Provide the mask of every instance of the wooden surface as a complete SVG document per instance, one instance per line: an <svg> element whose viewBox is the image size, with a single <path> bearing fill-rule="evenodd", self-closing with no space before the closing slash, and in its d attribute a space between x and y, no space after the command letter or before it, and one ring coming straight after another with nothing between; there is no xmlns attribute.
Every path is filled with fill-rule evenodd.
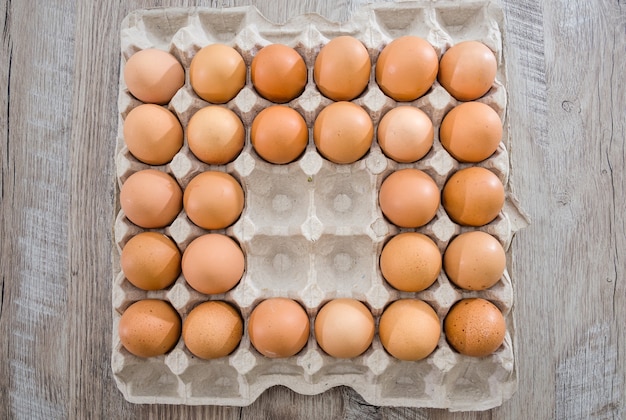
<svg viewBox="0 0 626 420"><path fill-rule="evenodd" d="M190 5L226 6L252 4L246 1L61 1L1 1L0 8L3 18L0 69L2 93L0 157L1 177L0 419L100 418L375 419L427 418L440 419L620 419L626 414L625 340L626 298L625 275L626 103L626 3L622 0L503 1L507 20L512 174L513 189L533 223L514 238L514 278L519 390L509 402L489 412L469 413L369 406L349 388L337 388L316 396L302 396L280 387L269 389L252 405L244 408L134 405L126 402L115 386L110 369L111 317L111 226L114 215L113 160L116 124L120 21L132 9L158 5ZM335 20L346 20L361 1L314 0L299 2L265 0L255 3L262 13L277 22L312 10Z"/></svg>

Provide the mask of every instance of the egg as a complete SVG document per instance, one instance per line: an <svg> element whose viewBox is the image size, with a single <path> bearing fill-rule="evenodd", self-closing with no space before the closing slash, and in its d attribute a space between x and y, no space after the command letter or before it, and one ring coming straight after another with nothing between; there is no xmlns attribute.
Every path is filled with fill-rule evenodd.
<svg viewBox="0 0 626 420"><path fill-rule="evenodd" d="M292 48L286 45L280 44L272 44L262 48L254 57L251 64L251 80L254 87L260 95L269 100L276 103L283 103L288 102L301 94L304 90L307 80L307 69L303 58Z"/></svg>
<svg viewBox="0 0 626 420"><path fill-rule="evenodd" d="M442 258L439 249L432 239L420 233L412 232L404 232L393 237L383 248L380 258L380 266L383 277L390 285L399 290L409 292L418 292L426 289L434 283L441 270Z"/></svg>
<svg viewBox="0 0 626 420"><path fill-rule="evenodd" d="M243 333L243 322L239 313L234 307L224 301L207 301L199 304L190 311L183 323L182 330L182 335L185 345L192 354L202 359L214 359L227 356L235 350L240 343Z"/></svg>
<svg viewBox="0 0 626 420"><path fill-rule="evenodd" d="M379 325L379 336L382 344L386 351L396 358L405 361L415 361L424 359L434 351L437 346L441 333L441 326L439 318L433 308L423 301L418 299L401 299L393 302L386 308L380 318Z"/></svg>
<svg viewBox="0 0 626 420"><path fill-rule="evenodd" d="M340 36L333 39L322 47L314 62L314 80L320 92L327 97L335 101L349 101L360 95L368 85L371 69L371 63L368 51L361 41L351 36Z"/></svg>
<svg viewBox="0 0 626 420"><path fill-rule="evenodd" d="M452 220L462 225L471 226L482 226L494 220L502 209L505 199L504 187L496 175L489 170L481 167L470 167L459 170L452 175L443 188L442 201L444 209Z"/></svg>
<svg viewBox="0 0 626 420"><path fill-rule="evenodd" d="M455 45L444 53L440 61L438 79L441 85L455 98L460 101L471 101L479 98L486 94L494 83L497 71L497 61L495 55L491 49L479 41L465 41Z"/></svg>
<svg viewBox="0 0 626 420"><path fill-rule="evenodd" d="M413 168L406 168L391 173L383 182L379 191L379 203L381 210L387 219L397 226L407 228L416 228L424 225L434 218L440 203L440 192L434 180L423 171Z"/></svg>
<svg viewBox="0 0 626 420"><path fill-rule="evenodd" d="M222 106L212 105L200 109L190 118L187 128L187 137L189 148L196 157L205 163L213 165L224 165L235 159L243 149L245 137L244 125L238 116L231 110Z"/></svg>
<svg viewBox="0 0 626 420"><path fill-rule="evenodd" d="M359 356L367 350L371 344L374 336L375 328L374 319L369 309L361 302L354 299L342 298L332 300L325 304L319 311L315 319L314 329L316 341L323 350L332 357L341 358L351 358Z"/></svg>
<svg viewBox="0 0 626 420"><path fill-rule="evenodd" d="M251 128L251 143L255 150L262 158L271 163L278 164L285 164L293 161L302 154L308 142L308 129L304 118L295 110L286 106L276 105L264 109L257 115L253 121Z"/></svg>
<svg viewBox="0 0 626 420"><path fill-rule="evenodd" d="M182 191L175 179L166 173L153 169L145 169L134 173L127 178L120 190L120 205L125 215L132 223L144 228L161 228L167 226L176 218L182 207Z"/></svg>
<svg viewBox="0 0 626 420"><path fill-rule="evenodd" d="M183 199L184 208L187 215L194 224L205 229L223 229L234 223L242 213L244 205L244 195L242 187L232 175L218 171L206 171L195 176L189 183L185 189Z"/></svg>
<svg viewBox="0 0 626 420"><path fill-rule="evenodd" d="M439 64L438 56L433 46L423 39L416 36L402 36L394 40L384 47L377 60L375 74L378 85L385 94L397 101L412 101L424 95L432 86L437 76Z"/></svg>
<svg viewBox="0 0 626 420"><path fill-rule="evenodd" d="M424 157L432 147L434 139L434 130L432 122L426 114L418 108L407 106L399 106L386 113L381 120L378 126L377 135L378 142L384 154L390 158L401 163L412 163Z"/></svg>
<svg viewBox="0 0 626 420"><path fill-rule="evenodd" d="M159 290L170 286L176 279L181 271L181 254L175 243L169 237L157 232L142 232L132 237L126 244L122 250L120 260L122 270L127 280L135 286L144 290Z"/></svg>
<svg viewBox="0 0 626 420"><path fill-rule="evenodd" d="M148 299L138 301L130 305L123 313L119 321L118 330L120 341L124 348L134 355L141 357L153 357L162 355L172 350L179 340L181 332L181 320L175 309L168 303L161 300Z"/></svg>
<svg viewBox="0 0 626 420"><path fill-rule="evenodd" d="M439 136L443 147L457 160L461 162L479 162L489 157L496 151L502 138L503 129L500 118L494 109L487 105L479 102L465 102L452 109L444 118L441 124Z"/></svg>
<svg viewBox="0 0 626 420"><path fill-rule="evenodd" d="M170 162L183 145L183 130L181 124L173 113L161 106L153 104L142 104L129 112L123 123L123 132L125 144L132 155L139 160L150 165L162 165Z"/></svg>
<svg viewBox="0 0 626 420"><path fill-rule="evenodd" d="M131 94L144 103L165 104L169 102L175 94L184 84L185 77L183 68L179 61L172 55L164 51L157 49L151 48L136 52L128 59L124 67L124 80L128 89Z"/></svg>
<svg viewBox="0 0 626 420"><path fill-rule="evenodd" d="M257 305L251 312L248 323L248 333L252 344L257 351L268 358L283 358L293 356L302 350L307 343L310 331L310 323L306 312L298 303L291 299L285 298L268 298Z"/></svg>
<svg viewBox="0 0 626 420"><path fill-rule="evenodd" d="M453 239L445 251L443 260L445 272L450 280L461 288L469 290L484 290L490 288L500 280L506 267L506 256L503 247L496 238L482 231L473 231L463 233Z"/></svg>
<svg viewBox="0 0 626 420"><path fill-rule="evenodd" d="M315 121L313 130L314 142L320 154L327 159L337 164L347 164L355 162L368 152L372 144L374 131L372 121L367 112L359 106L350 102L336 102L322 109Z"/></svg>
<svg viewBox="0 0 626 420"><path fill-rule="evenodd" d="M506 332L506 322L501 312L493 303L481 298L468 298L457 302L449 311L444 321L444 332L449 343L455 350L464 355L475 357L482 357L490 355L502 345Z"/></svg>
<svg viewBox="0 0 626 420"><path fill-rule="evenodd" d="M231 290L242 278L245 268L245 258L242 250L234 240L226 235L215 233L210 233L198 237L191 242L184 251L182 258L182 273L187 283L198 292L206 294L220 294Z"/></svg>
<svg viewBox="0 0 626 420"><path fill-rule="evenodd" d="M220 104L228 102L236 96L245 84L246 76L246 65L241 55L232 47L222 44L211 44L200 49L194 56L191 62L189 72L190 82L193 89L199 97L211 103Z"/></svg>

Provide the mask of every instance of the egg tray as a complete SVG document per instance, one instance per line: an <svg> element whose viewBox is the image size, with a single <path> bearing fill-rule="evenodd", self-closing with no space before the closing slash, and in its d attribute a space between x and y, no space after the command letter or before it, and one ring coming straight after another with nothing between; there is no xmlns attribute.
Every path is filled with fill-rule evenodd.
<svg viewBox="0 0 626 420"><path fill-rule="evenodd" d="M513 285L507 270L497 284L484 292L463 291L451 283L442 270L434 285L419 293L400 292L390 287L383 279L377 262L384 243L401 231L382 216L376 193L385 177L395 170L408 167L420 168L431 176L441 189L451 174L469 164L460 164L441 147L437 132L443 116L458 103L436 82L427 94L409 104L424 110L435 126L435 144L425 157L414 164L399 164L385 157L375 141L364 158L350 165L336 165L322 158L313 144L312 127L317 114L332 101L321 95L314 84L312 70L316 55L324 44L338 35L353 35L366 45L373 64L384 46L401 35L417 35L431 42L440 57L447 48L463 40L480 40L496 52L498 67L496 83L481 100L495 109L503 121L504 138L493 156L477 165L493 171L506 186L507 198L502 212L488 225L478 228L495 236L506 249L510 267L510 244L515 231L524 226L524 219L508 186L509 171L506 80L502 10L491 1L425 1L391 4L372 4L355 11L350 22L335 23L313 14L299 16L280 26L268 21L253 7L225 8L166 8L135 11L126 17L121 28L121 69L132 54L146 48L160 48L173 54L185 66L186 82L167 106L185 127L194 113L208 104L195 94L189 82L188 68L194 55L202 46L219 42L232 46L242 54L248 68L246 87L226 105L239 116L247 129L244 151L228 165L213 166L202 163L189 150L187 142L168 165L150 166L137 161L124 145L122 124L129 111L141 103L128 92L120 71L116 157L117 214L114 230L112 311L113 321L112 368L117 385L127 400L137 403L246 406L272 385L284 385L301 394L316 394L340 385L350 386L372 405L434 407L452 410L484 410L499 405L516 391L517 377L514 349ZM244 186L245 207L237 223L221 231L239 241L246 257L246 272L237 286L223 295L202 295L188 286L182 274L169 289L147 292L134 287L122 274L118 254L132 236L144 230L131 223L119 207L119 188L133 172L152 167L172 175L184 189L194 176L206 170L228 171ZM245 329L251 310L263 299L280 296L295 299L307 310L312 326L318 309L332 298L349 297L363 301L371 310L377 322L385 306L399 298L419 298L432 305L442 322L453 303L465 297L482 297L493 302L505 315L507 330L503 345L489 357L475 358L459 355L447 343L443 330L436 350L424 360L413 362L398 361L384 350L377 335L366 353L353 359L332 358L318 348L312 330L306 347L295 356L283 359L268 359L255 350ZM244 320L244 335L238 348L229 356L213 360L200 360L187 350L181 338L173 350L161 357L141 358L130 354L121 344L117 332L121 314L131 303L148 297L170 302L183 319L196 304L209 300L224 300L238 308ZM255 116L272 103L257 95L250 81L249 66L257 50L271 43L288 44L304 57L309 77L304 93L288 104L303 115L309 128L309 143L304 154L295 162L284 165L268 164L251 148L249 128ZM383 94L375 82L373 66L370 82L363 94L353 101L367 111L376 125L384 114L399 104ZM460 233L473 229L453 224L441 205L433 221L416 230L433 238L442 253L451 239ZM171 236L182 252L194 238L209 232L194 225L183 211L165 229L150 229Z"/></svg>

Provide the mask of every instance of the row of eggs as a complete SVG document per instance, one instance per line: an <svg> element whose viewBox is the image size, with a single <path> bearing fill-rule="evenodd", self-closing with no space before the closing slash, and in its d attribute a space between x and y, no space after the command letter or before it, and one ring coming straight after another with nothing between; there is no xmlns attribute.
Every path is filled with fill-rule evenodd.
<svg viewBox="0 0 626 420"><path fill-rule="evenodd" d="M497 61L493 52L485 45L476 41L461 42L447 50L439 61L437 53L431 44L418 36L404 36L394 40L384 47L376 62L375 79L382 91L394 100L403 102L415 100L425 94L436 80L458 101L476 100L489 91L496 77ZM338 36L323 46L316 57L313 72L314 82L321 93L334 101L349 101L359 96L366 88L370 80L371 60L367 49L362 42L351 36ZM232 47L222 44L212 44L202 48L194 55L189 68L190 83L197 95L210 103L226 103L235 97L246 83L246 65L242 56ZM307 82L307 69L303 58L291 47L280 44L271 44L260 49L251 61L250 72L252 84L260 95L274 103L287 103L302 94ZM173 55L157 49L145 49L129 57L124 70L124 77L129 91L142 102L166 104L184 84L185 76L183 67Z"/></svg>
<svg viewBox="0 0 626 420"><path fill-rule="evenodd" d="M140 357L153 357L168 353L177 343L181 334L186 347L194 356L204 359L213 359L227 356L235 350L242 339L244 326L241 314L227 302L214 300L201 303L193 308L182 323L177 311L167 302L154 299L145 299L134 303L126 309L120 320L118 329L121 343L131 353ZM441 327L439 318L432 307L420 299L399 299L385 308L378 322L378 335L385 350L397 359L411 361L423 360L435 350L440 339ZM263 300L253 308L248 321L247 330L252 345L262 355L269 358L282 358L294 356L302 350L308 342L311 326L306 310L295 300L280 297ZM323 305L316 314L313 329L316 342L325 353L336 358L353 358L361 355L370 347L375 335L375 319L366 305L355 299L342 298L332 300ZM459 353L474 357L485 357L498 349L504 340L506 328L503 315L495 305L481 298L466 298L453 305L444 319L443 326L447 341Z"/></svg>
<svg viewBox="0 0 626 420"><path fill-rule="evenodd" d="M363 157L370 149L374 136L374 126L367 112L361 106L341 100L325 107L316 118L313 128L314 142L319 153L328 160L338 164L350 164ZM445 115L440 127L439 138L443 147L459 162L480 162L491 156L496 150L502 137L502 123L496 111L484 103L472 101L458 105ZM183 145L183 128L174 114L164 107L153 104L142 104L131 110L125 119L123 129L125 142L131 154L140 161L152 165L162 165L170 162ZM245 127L234 111L220 105L209 105L197 111L191 118L186 129L188 145L192 154L202 162L212 165L223 165L235 159L243 149L245 140ZM285 105L274 105L264 109L254 118L250 130L251 145L260 157L273 164L284 164L292 162L302 155L308 143L309 135L306 122L299 112ZM385 114L377 126L377 142L386 156L400 163L413 163L426 156L434 143L434 126L427 114L414 106L398 106Z"/></svg>
<svg viewBox="0 0 626 420"><path fill-rule="evenodd" d="M189 244L182 255L174 242L167 236L157 232L142 232L132 237L122 250L120 264L126 279L141 290L159 290L169 287L182 272L187 284L198 292L206 294L219 294L227 292L236 286L243 276L245 269L245 257L239 245L227 235L216 233L209 233L198 237ZM403 232L393 237L383 247L379 262L382 276L395 289L406 292L420 292L431 286L436 280L443 268L450 280L464 290L487 290L501 279L506 266L505 252L500 244L493 236L481 231L472 231L460 234L447 247L442 257L436 244L426 235L415 232Z"/></svg>
<svg viewBox="0 0 626 420"><path fill-rule="evenodd" d="M392 223L402 228L416 228L426 225L434 218L441 203L449 217L459 225L479 227L493 221L502 209L505 201L504 186L494 172L481 167L468 167L457 171L448 179L441 192L433 179L423 171L415 168L400 169L387 176L381 184L378 194L378 200L382 213ZM199 227L211 230L223 229L233 224L240 216L244 208L245 200L243 188L233 176L225 172L212 170L202 172L194 177L183 191L175 179L165 172L150 168L137 171L128 177L120 188L120 205L126 216L132 223L144 228L162 228L170 224L184 208L188 218Z"/></svg>

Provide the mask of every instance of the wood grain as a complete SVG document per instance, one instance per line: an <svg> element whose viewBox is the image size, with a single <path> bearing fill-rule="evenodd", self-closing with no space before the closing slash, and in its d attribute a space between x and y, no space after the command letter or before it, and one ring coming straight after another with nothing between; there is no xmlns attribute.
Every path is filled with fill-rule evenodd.
<svg viewBox="0 0 626 420"><path fill-rule="evenodd" d="M623 88L623 69L626 64L626 6L623 2L605 1L593 5L583 1L563 2L561 8L550 11L550 25L546 25L547 74L552 83L548 101L548 119L561 122L549 128L551 142L545 151L551 176L562 175L551 187L549 206L562 221L551 229L561 240L551 252L561 271L554 288L555 296L567 303L555 314L556 386L556 417L574 419L623 417L624 386L625 372L623 345L624 295L624 253L626 242L624 226L625 192L625 168L626 92ZM560 41L557 45L553 40L557 33ZM558 321L576 319L576 323Z"/></svg>
<svg viewBox="0 0 626 420"><path fill-rule="evenodd" d="M117 390L110 371L111 319L111 226L114 215L113 160L116 125L120 22L129 11L143 7L201 5L219 7L253 4L249 1L134 0L130 1L0 1L0 14L3 18L0 72L2 92L0 158L0 276L0 419L98 418L337 419L484 419L495 418L618 419L624 417L626 370L624 346L626 310L625 264L626 232L625 220L626 100L623 71L626 66L626 3L613 0L503 1L507 24L512 188L533 222L515 237L513 262L519 391L500 408L480 413L450 413L446 411L370 406L348 387L337 387L317 396L302 396L282 387L271 388L249 407L199 407L129 404ZM310 0L299 2L260 0L254 4L272 21L281 22L301 13L314 12L344 22L364 0Z"/></svg>
<svg viewBox="0 0 626 420"><path fill-rule="evenodd" d="M59 418L66 414L68 369L67 355L71 345L67 338L68 329L67 298L68 232L67 215L69 211L69 167L67 134L71 131L72 91L73 28L64 18L72 22L73 9L58 2L48 2L34 10L9 2L5 4L3 39L6 55L3 64L8 66L5 77L7 93L4 103L2 178L2 255L3 301L0 325L3 346L2 370L5 405L15 417ZM26 21L38 30L39 36L15 36Z"/></svg>

